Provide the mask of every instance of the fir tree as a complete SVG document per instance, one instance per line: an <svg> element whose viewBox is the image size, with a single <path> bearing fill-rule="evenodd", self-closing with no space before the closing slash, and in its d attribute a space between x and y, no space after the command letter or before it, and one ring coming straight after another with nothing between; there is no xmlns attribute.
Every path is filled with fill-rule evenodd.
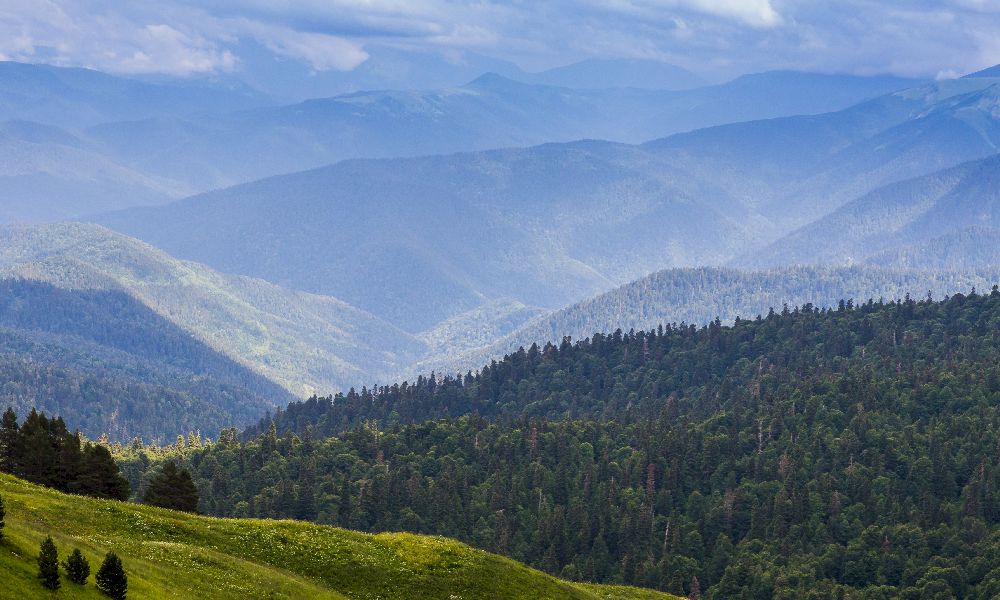
<svg viewBox="0 0 1000 600"><path fill-rule="evenodd" d="M55 590L59 589L61 584L59 574L58 553L51 536L49 536L41 543L38 559L39 572L38 577L42 580L42 584L47 588L51 590Z"/></svg>
<svg viewBox="0 0 1000 600"><path fill-rule="evenodd" d="M81 585L85 585L90 573L90 569L89 562L82 554L79 549L74 549L68 560L64 562L63 566L68 578L73 582Z"/></svg>
<svg viewBox="0 0 1000 600"><path fill-rule="evenodd" d="M127 576L123 568L120 558L113 552L108 552L105 558L95 577L97 588L106 595L115 600L125 600L127 592Z"/></svg>
<svg viewBox="0 0 1000 600"><path fill-rule="evenodd" d="M190 474L186 469L178 468L176 464L172 461L166 463L159 474L153 477L144 495L143 502L150 505L176 510L196 513L198 505L198 493Z"/></svg>
<svg viewBox="0 0 1000 600"><path fill-rule="evenodd" d="M16 458L17 444L19 429L16 415L12 408L8 407L0 420L0 471L11 473L16 475Z"/></svg>

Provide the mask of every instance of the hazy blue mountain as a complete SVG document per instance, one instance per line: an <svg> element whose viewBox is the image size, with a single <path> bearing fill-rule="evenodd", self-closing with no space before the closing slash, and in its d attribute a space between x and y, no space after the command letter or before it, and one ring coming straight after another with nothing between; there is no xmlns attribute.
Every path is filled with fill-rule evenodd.
<svg viewBox="0 0 1000 600"><path fill-rule="evenodd" d="M269 102L266 96L245 87L235 86L226 87L183 82L149 83L110 75L90 69L56 67L50 65L0 62L0 120L28 120L74 129L103 122L138 119L161 115L181 115L202 112L229 111L263 105Z"/></svg>
<svg viewBox="0 0 1000 600"><path fill-rule="evenodd" d="M253 40L241 39L237 47L240 63L236 70L230 74L214 77L221 80L250 86L286 103L295 103L310 99L328 97L368 90L395 90L406 91L444 89L460 86L487 72L499 73L513 78L523 73L519 67L511 62L465 51L446 57L440 54L373 44L365 45L367 59L351 71L340 71L335 69L317 70L305 62L295 59L283 59Z"/></svg>
<svg viewBox="0 0 1000 600"><path fill-rule="evenodd" d="M107 290L66 290L41 282L0 278L0 405L16 407L22 414L31 407L64 416L93 438L106 432L121 440L140 435L148 439L161 439L199 429L210 431L237 423L249 423L273 407L293 398L277 385L215 351L125 293Z"/></svg>
<svg viewBox="0 0 1000 600"><path fill-rule="evenodd" d="M995 264L989 246L995 239L994 229L1000 226L1000 154L967 163L928 175L884 186L845 205L820 220L795 231L764 249L747 255L738 263L762 266L789 264L851 264L872 261L881 264L892 264L894 255L902 264L922 267L920 256L929 262L928 267L939 267L943 264L982 266ZM961 243L952 250L948 249L948 242Z"/></svg>
<svg viewBox="0 0 1000 600"><path fill-rule="evenodd" d="M649 142L644 148L671 158L673 163L697 175L709 177L731 194L748 200L766 217L782 227L802 226L856 197L883 185L991 154L996 119L991 108L999 79L970 78L935 82L881 96L840 111L818 115L790 117L712 127Z"/></svg>
<svg viewBox="0 0 1000 600"><path fill-rule="evenodd" d="M461 86L431 91L384 91L362 92L228 114L187 117L166 117L99 125L88 132L109 154L141 171L171 178L196 189L210 189L358 157L403 157L600 138L632 143L708 125L839 109L880 94L906 87L910 81L889 77L857 77L794 73L772 73L742 78L730 83L680 93L629 88L578 89L523 83L491 72Z"/></svg>
<svg viewBox="0 0 1000 600"><path fill-rule="evenodd" d="M163 203L184 196L187 189L171 181L146 174L121 164L106 156L90 142L57 127L25 121L8 121L0 123L0 222L25 221L30 222L74 217L100 210L111 210L130 206Z"/></svg>
<svg viewBox="0 0 1000 600"><path fill-rule="evenodd" d="M617 330L650 330L667 323L703 325L717 318L727 323L737 318L752 319L773 309L779 313L786 304L793 307L810 303L820 307L836 306L840 300L895 299L907 296L923 298L930 292L935 297L978 289L989 289L1000 277L1000 265L989 269L963 272L889 269L870 266L857 266L848 268L798 267L761 271L745 271L715 268L671 269L658 272L570 306L536 317L493 343L461 353L440 353L429 356L416 367L415 372L464 372L532 344L558 343L566 336L576 339L586 338L597 332L609 333Z"/></svg>
<svg viewBox="0 0 1000 600"><path fill-rule="evenodd" d="M703 78L685 69L662 61L641 59L589 59L539 72L515 74L511 77L525 82L579 89L618 88L634 88L654 90L681 90L702 87L709 85Z"/></svg>
<svg viewBox="0 0 1000 600"><path fill-rule="evenodd" d="M0 228L0 275L41 280L66 289L122 292L198 342L261 376L265 376L299 397L367 384L412 363L426 352L427 344L382 321L335 298L287 290L257 279L220 274L205 266L176 259L141 242L93 225L65 223L41 226Z"/></svg>
<svg viewBox="0 0 1000 600"><path fill-rule="evenodd" d="M223 271L259 277L298 289L331 295L416 333L445 319L498 299L513 299L531 307L556 308L663 267L715 263L757 243L763 225L750 212L705 180L699 180L636 148L604 142L578 143L411 159L347 161L330 167L260 181L198 196L165 207L131 210L99 217L98 222L147 241L179 257L203 262Z"/></svg>

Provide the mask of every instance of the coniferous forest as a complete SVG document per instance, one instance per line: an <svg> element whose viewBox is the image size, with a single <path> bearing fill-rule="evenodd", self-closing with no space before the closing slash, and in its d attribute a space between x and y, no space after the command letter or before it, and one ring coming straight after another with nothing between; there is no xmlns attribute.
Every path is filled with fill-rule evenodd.
<svg viewBox="0 0 1000 600"><path fill-rule="evenodd" d="M993 598L1000 594L1000 490L1000 290L920 300L845 302L829 310L808 305L726 325L672 325L645 332L622 332L522 350L465 377L436 377L293 404L243 433L226 429L215 443L203 443L194 435L164 449L137 442L115 449L133 490L140 490L165 460L177 461L192 471L201 496L200 510L208 514L306 519L369 531L408 531L447 535L509 556L568 579L627 583L713 598Z"/></svg>

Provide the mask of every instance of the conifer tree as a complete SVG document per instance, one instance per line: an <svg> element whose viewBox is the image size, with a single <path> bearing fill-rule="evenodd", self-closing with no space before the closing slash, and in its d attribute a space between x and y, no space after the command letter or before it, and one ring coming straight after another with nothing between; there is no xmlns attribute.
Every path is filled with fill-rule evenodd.
<svg viewBox="0 0 1000 600"><path fill-rule="evenodd" d="M115 600L125 600L127 593L127 576L123 568L120 558L113 552L108 552L104 560L95 577L97 587L101 592Z"/></svg>
<svg viewBox="0 0 1000 600"><path fill-rule="evenodd" d="M90 568L89 563L79 550L75 548L69 558L64 562L63 566L68 578L73 582L81 585L85 585L90 573Z"/></svg>
<svg viewBox="0 0 1000 600"><path fill-rule="evenodd" d="M41 544L38 559L39 572L38 577L42 580L42 584L47 588L51 590L55 590L59 589L61 584L59 575L58 554L56 547L50 535Z"/></svg>
<svg viewBox="0 0 1000 600"><path fill-rule="evenodd" d="M160 473L153 477L143 497L143 502L150 505L176 510L196 513L198 505L198 493L190 474L186 469L178 468L175 462L171 461L165 464Z"/></svg>
<svg viewBox="0 0 1000 600"><path fill-rule="evenodd" d="M0 471L11 473L16 475L16 449L19 430L16 415L12 408L8 407L0 420Z"/></svg>

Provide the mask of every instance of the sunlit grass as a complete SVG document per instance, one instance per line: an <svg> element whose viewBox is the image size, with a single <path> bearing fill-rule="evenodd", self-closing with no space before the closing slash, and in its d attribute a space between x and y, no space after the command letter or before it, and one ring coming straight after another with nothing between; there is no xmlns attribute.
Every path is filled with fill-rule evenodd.
<svg viewBox="0 0 1000 600"><path fill-rule="evenodd" d="M115 550L122 558L129 577L129 598L173 598L321 598L407 599L411 598L474 599L479 598L665 600L669 595L631 588L572 584L551 577L510 560L474 549L449 539L408 534L371 535L299 522L208 518L138 505L68 496L0 474L0 492L7 507L5 538L0 544L0 571L4 576L0 598L53 598L37 581L35 559L40 541L51 533L63 559L75 546L81 549L95 573L106 551ZM92 580L83 588L64 579L58 596L100 598Z"/></svg>

